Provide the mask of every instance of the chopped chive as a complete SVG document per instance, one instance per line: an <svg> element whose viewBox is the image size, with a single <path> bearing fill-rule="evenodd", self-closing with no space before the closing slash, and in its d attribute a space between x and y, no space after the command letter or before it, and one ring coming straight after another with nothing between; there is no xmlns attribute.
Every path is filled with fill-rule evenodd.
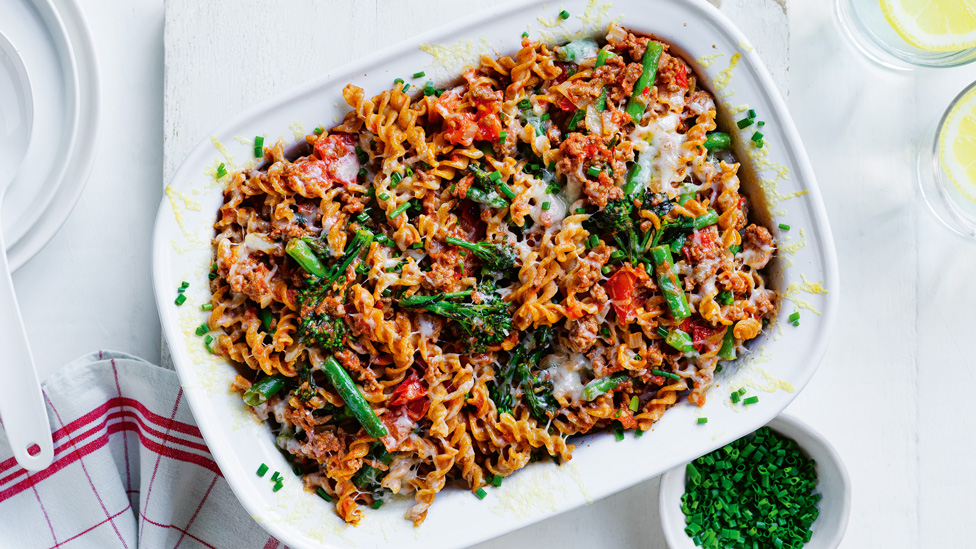
<svg viewBox="0 0 976 549"><path fill-rule="evenodd" d="M283 483L280 479L274 486L273 488L273 492L276 492L283 488Z"/></svg>
<svg viewBox="0 0 976 549"><path fill-rule="evenodd" d="M264 136L256 136L254 139L254 154L255 158L260 158L264 156L264 147L263 149L264 141Z"/></svg>
<svg viewBox="0 0 976 549"><path fill-rule="evenodd" d="M742 387L738 389L737 392L739 395L740 396L744 396L747 391L748 390L744 387Z"/></svg>
<svg viewBox="0 0 976 549"><path fill-rule="evenodd" d="M553 183L550 183L546 188L545 192L548 194L557 194L560 192L560 188L557 184Z"/></svg>
<svg viewBox="0 0 976 549"><path fill-rule="evenodd" d="M507 136L507 131L503 131L499 132L499 139L498 143L501 144L505 144Z"/></svg>
<svg viewBox="0 0 976 549"><path fill-rule="evenodd" d="M204 345L210 354L214 354L214 350L211 346L214 341L214 340L213 336L209 335L207 335L204 340Z"/></svg>
<svg viewBox="0 0 976 549"><path fill-rule="evenodd" d="M624 440L624 431L622 427L616 427L614 430L614 434L617 441L621 441Z"/></svg>
<svg viewBox="0 0 976 549"><path fill-rule="evenodd" d="M729 248L730 253L737 254L742 251L742 246L740 245L734 245Z"/></svg>
<svg viewBox="0 0 976 549"><path fill-rule="evenodd" d="M744 405L748 405L756 403L760 400L758 396L751 396L743 400Z"/></svg>
<svg viewBox="0 0 976 549"><path fill-rule="evenodd" d="M393 220L412 206L412 201L408 201L394 209L389 215L389 219Z"/></svg>
<svg viewBox="0 0 976 549"><path fill-rule="evenodd" d="M778 226L781 230L788 231L791 229L790 225L781 223Z"/></svg>
<svg viewBox="0 0 976 549"><path fill-rule="evenodd" d="M478 489L475 493L476 496L481 500L485 499L486 495L487 497L487 492L485 491L483 487Z"/></svg>
<svg viewBox="0 0 976 549"><path fill-rule="evenodd" d="M523 39L526 38L528 38L529 34L526 30L525 32L521 33L523 34L521 35Z"/></svg>
<svg viewBox="0 0 976 549"><path fill-rule="evenodd" d="M765 124L765 122L761 120L757 122L757 127L763 127Z"/></svg>
<svg viewBox="0 0 976 549"><path fill-rule="evenodd" d="M272 476L271 479L272 481L277 482L281 477L280 473L277 471L275 471Z"/></svg>
<svg viewBox="0 0 976 549"><path fill-rule="evenodd" d="M601 269L601 273L607 276L609 276L610 275L612 271L612 267L609 265L604 265Z"/></svg>
<svg viewBox="0 0 976 549"><path fill-rule="evenodd" d="M391 176L391 180L394 186L398 185L401 181L402 181L403 177L399 172L394 172Z"/></svg>
<svg viewBox="0 0 976 549"><path fill-rule="evenodd" d="M559 14L559 18L565 20L569 18L570 17L570 13L566 10L562 10Z"/></svg>
<svg viewBox="0 0 976 549"><path fill-rule="evenodd" d="M701 417L697 418L697 423L700 424L706 424L708 421L709 420L705 417Z"/></svg>
<svg viewBox="0 0 976 549"><path fill-rule="evenodd" d="M755 143L763 142L762 141L764 136L761 132L757 131L756 131L751 138L751 140Z"/></svg>
<svg viewBox="0 0 976 549"><path fill-rule="evenodd" d="M179 293L175 300L175 305L180 306L185 302L187 298L185 294L181 293Z"/></svg>
<svg viewBox="0 0 976 549"><path fill-rule="evenodd" d="M412 249L423 249L424 247L424 243L422 242L417 242L410 245L411 250Z"/></svg>
<svg viewBox="0 0 976 549"><path fill-rule="evenodd" d="M209 326L205 323L203 324L202 324L197 328L195 332L197 336L202 336L209 332L210 331Z"/></svg>
<svg viewBox="0 0 976 549"><path fill-rule="evenodd" d="M389 194L384 192L385 193L381 193L378 198L381 200L385 201L389 200L390 196Z"/></svg>
<svg viewBox="0 0 976 549"><path fill-rule="evenodd" d="M186 281L182 281L180 286L178 290L183 291L188 288L190 284Z"/></svg>
<svg viewBox="0 0 976 549"><path fill-rule="evenodd" d="M328 494L323 488L319 487L316 491L316 494L323 499L328 502L332 502L332 499Z"/></svg>
<svg viewBox="0 0 976 549"><path fill-rule="evenodd" d="M314 130L315 135L321 135L324 133L324 129L321 127L316 127Z"/></svg>
<svg viewBox="0 0 976 549"><path fill-rule="evenodd" d="M666 328L659 326L656 330L657 335L658 335L663 338L666 338L669 332Z"/></svg>
<svg viewBox="0 0 976 549"><path fill-rule="evenodd" d="M740 399L740 396L738 392L733 392L730 394L730 398L732 402L733 403L738 403Z"/></svg>
<svg viewBox="0 0 976 549"><path fill-rule="evenodd" d="M501 180L501 174L498 170L491 172L488 177L492 181L496 184L498 184Z"/></svg>
<svg viewBox="0 0 976 549"><path fill-rule="evenodd" d="M755 110L753 109L749 109L747 113L749 118L753 118L753 119L757 117L757 114Z"/></svg>
<svg viewBox="0 0 976 549"><path fill-rule="evenodd" d="M675 380L680 380L681 378L680 376L674 373L661 370L657 369L652 369L651 372L655 375L669 378Z"/></svg>
<svg viewBox="0 0 976 549"><path fill-rule="evenodd" d="M213 309L213 304L211 303L206 303L202 305L201 305L200 309L204 311L209 311Z"/></svg>
<svg viewBox="0 0 976 549"><path fill-rule="evenodd" d="M216 171L216 177L219 179L224 177L227 173L224 163L220 163Z"/></svg>
<svg viewBox="0 0 976 549"><path fill-rule="evenodd" d="M421 78L425 76L425 72L424 71L420 71L413 74L412 78Z"/></svg>
<svg viewBox="0 0 976 549"><path fill-rule="evenodd" d="M516 193L509 187L506 184L502 183L499 186L499 187L503 194L510 200L514 199L516 197Z"/></svg>
<svg viewBox="0 0 976 549"><path fill-rule="evenodd" d="M491 484L496 487L500 487L504 478L500 475L494 475L492 479Z"/></svg>
<svg viewBox="0 0 976 549"><path fill-rule="evenodd" d="M540 116L540 120L542 121L546 121L550 120L550 116L548 112L546 112Z"/></svg>
<svg viewBox="0 0 976 549"><path fill-rule="evenodd" d="M639 398L637 395L633 395L631 399L629 404L629 408L632 412L636 413L639 409Z"/></svg>
<svg viewBox="0 0 976 549"><path fill-rule="evenodd" d="M635 432L635 436L637 437L641 437L644 433L645 432L641 429L636 429Z"/></svg>
<svg viewBox="0 0 976 549"><path fill-rule="evenodd" d="M434 87L432 81L428 80L425 84L423 92L425 96L435 95L437 90Z"/></svg>
<svg viewBox="0 0 976 549"><path fill-rule="evenodd" d="M393 81L394 83L395 86L398 83L402 84L405 82L403 78L397 78Z"/></svg>
<svg viewBox="0 0 976 549"><path fill-rule="evenodd" d="M580 214L584 214L586 213L586 209L583 207L579 207L574 210L575 213Z"/></svg>
<svg viewBox="0 0 976 549"><path fill-rule="evenodd" d="M718 302L723 305L730 305L734 303L734 296L732 292L727 290L724 290L718 294L717 299Z"/></svg>
<svg viewBox="0 0 976 549"><path fill-rule="evenodd" d="M793 312L789 317L789 321L792 322L797 322L800 318L800 312L798 311Z"/></svg>
<svg viewBox="0 0 976 549"><path fill-rule="evenodd" d="M520 100L517 104L517 106L521 109L527 109L531 108L531 101L527 98Z"/></svg>
<svg viewBox="0 0 976 549"><path fill-rule="evenodd" d="M215 272L212 272L208 274L208 278L211 280L215 280L218 276L219 275Z"/></svg>
<svg viewBox="0 0 976 549"><path fill-rule="evenodd" d="M743 129L753 124L754 123L754 119L750 118L745 118L737 122L737 126L739 129Z"/></svg>
<svg viewBox="0 0 976 549"><path fill-rule="evenodd" d="M257 476L262 477L266 474L269 469L267 465L263 463L259 466L259 467L256 472Z"/></svg>
<svg viewBox="0 0 976 549"><path fill-rule="evenodd" d="M402 90L400 91L405 92L410 88L411 85L408 82L407 84L404 84Z"/></svg>
<svg viewBox="0 0 976 549"><path fill-rule="evenodd" d="M549 210L551 206L551 203L547 201L545 203L544 201L541 207L542 210L545 211Z"/></svg>
<svg viewBox="0 0 976 549"><path fill-rule="evenodd" d="M594 234L595 235L591 235L587 241L587 246L590 248L594 248L598 246L600 242L600 241L598 236Z"/></svg>
<svg viewBox="0 0 976 549"><path fill-rule="evenodd" d="M375 510L376 509L378 509L383 506L384 502L383 500L376 500L371 504L371 508Z"/></svg>
<svg viewBox="0 0 976 549"><path fill-rule="evenodd" d="M602 169L596 166L590 166L587 170L587 175L591 177L597 177L601 173Z"/></svg>

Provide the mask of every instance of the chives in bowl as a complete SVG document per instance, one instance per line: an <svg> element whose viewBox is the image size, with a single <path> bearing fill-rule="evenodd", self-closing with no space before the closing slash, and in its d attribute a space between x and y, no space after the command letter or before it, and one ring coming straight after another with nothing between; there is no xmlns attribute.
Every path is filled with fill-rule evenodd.
<svg viewBox="0 0 976 549"><path fill-rule="evenodd" d="M807 426L788 416L780 416L766 426L747 436L731 442L665 475L661 481L660 505L665 535L672 549L699 547L708 548L727 548L820 549L837 547L846 529L850 504L850 489L846 471L836 453L826 440Z"/></svg>

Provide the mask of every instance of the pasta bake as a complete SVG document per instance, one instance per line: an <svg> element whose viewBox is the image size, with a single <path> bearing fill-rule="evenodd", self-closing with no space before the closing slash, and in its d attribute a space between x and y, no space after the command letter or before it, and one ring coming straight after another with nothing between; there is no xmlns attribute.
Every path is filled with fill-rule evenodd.
<svg viewBox="0 0 976 549"><path fill-rule="evenodd" d="M225 176L224 200L214 225L210 328L220 332L213 349L241 368L234 384L245 402L268 425L307 489L334 503L338 515L352 525L397 494L414 497L406 518L422 524L437 493L451 483L483 496L485 489L538 459L571 460L574 436L606 429L646 431L680 400L701 405L721 361L735 359L775 312L778 295L766 286L762 272L776 249L768 229L750 221L750 203L742 193L728 133L717 131L715 101L686 62L664 43L612 24L601 38L577 40L555 47L524 37L515 56L486 57L445 89L403 78L374 97L350 83L342 92L351 109L339 126L317 129L297 146L257 147L263 165Z"/></svg>

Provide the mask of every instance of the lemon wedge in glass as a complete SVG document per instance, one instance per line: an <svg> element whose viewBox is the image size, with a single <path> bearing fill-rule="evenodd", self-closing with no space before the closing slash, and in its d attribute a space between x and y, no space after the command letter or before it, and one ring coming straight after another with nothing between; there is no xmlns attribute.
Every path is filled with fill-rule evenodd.
<svg viewBox="0 0 976 549"><path fill-rule="evenodd" d="M947 115L941 127L938 142L938 155L941 166L953 184L967 199L976 202L976 86L959 99Z"/></svg>
<svg viewBox="0 0 976 549"><path fill-rule="evenodd" d="M884 14L888 21L900 36L913 46L932 52L949 52L962 50L976 46L976 0L879 0Z"/></svg>

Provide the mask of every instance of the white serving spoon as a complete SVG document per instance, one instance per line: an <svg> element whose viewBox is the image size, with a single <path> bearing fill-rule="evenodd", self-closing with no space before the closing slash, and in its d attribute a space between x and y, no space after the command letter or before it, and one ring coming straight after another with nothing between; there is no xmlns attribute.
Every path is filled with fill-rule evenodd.
<svg viewBox="0 0 976 549"><path fill-rule="evenodd" d="M7 439L18 463L28 470L42 470L52 463L53 445L46 406L42 395L25 329L22 320L12 282L0 222L0 380L0 416ZM16 176L29 145L33 122L33 103L29 77L20 55L6 37L0 32L0 204L7 188Z"/></svg>

